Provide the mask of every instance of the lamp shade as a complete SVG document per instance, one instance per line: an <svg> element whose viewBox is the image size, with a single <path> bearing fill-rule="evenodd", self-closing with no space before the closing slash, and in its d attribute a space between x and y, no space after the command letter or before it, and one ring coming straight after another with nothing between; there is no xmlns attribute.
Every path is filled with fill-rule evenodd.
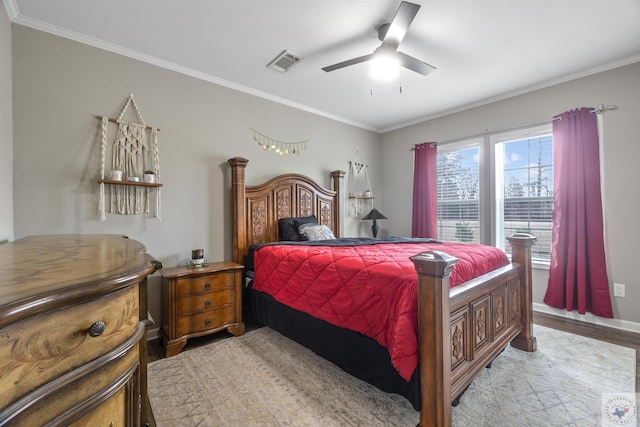
<svg viewBox="0 0 640 427"><path fill-rule="evenodd" d="M378 209L373 208L366 216L361 219L364 220L374 220L387 219L384 215L377 210Z"/></svg>

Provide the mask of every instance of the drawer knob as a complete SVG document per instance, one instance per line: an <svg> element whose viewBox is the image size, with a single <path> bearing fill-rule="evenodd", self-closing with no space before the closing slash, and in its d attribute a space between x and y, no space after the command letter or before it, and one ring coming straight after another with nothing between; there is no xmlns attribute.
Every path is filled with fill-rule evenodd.
<svg viewBox="0 0 640 427"><path fill-rule="evenodd" d="M211 306L211 302L210 300L206 300L204 304L205 307L209 307Z"/></svg>
<svg viewBox="0 0 640 427"><path fill-rule="evenodd" d="M211 284L210 282L206 282L204 285L205 290L206 289L210 289L211 288Z"/></svg>
<svg viewBox="0 0 640 427"><path fill-rule="evenodd" d="M91 337L97 337L101 335L104 331L106 327L105 323L101 321L97 321L91 325L88 331L88 332Z"/></svg>
<svg viewBox="0 0 640 427"><path fill-rule="evenodd" d="M204 323L206 327L207 326L210 326L212 324L212 320L210 319L205 319Z"/></svg>

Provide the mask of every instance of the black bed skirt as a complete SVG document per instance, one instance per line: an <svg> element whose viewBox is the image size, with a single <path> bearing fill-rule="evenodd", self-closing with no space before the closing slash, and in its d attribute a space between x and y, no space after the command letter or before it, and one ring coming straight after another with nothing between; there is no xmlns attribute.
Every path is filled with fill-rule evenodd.
<svg viewBox="0 0 640 427"><path fill-rule="evenodd" d="M281 304L269 295L249 288L245 288L245 305L250 320L254 320L275 330L306 347L333 363L348 373L379 388L383 391L398 394L408 399L416 410L420 411L419 369L415 370L410 381L405 381L392 365L388 351L374 340L359 333L332 325L327 322Z"/></svg>

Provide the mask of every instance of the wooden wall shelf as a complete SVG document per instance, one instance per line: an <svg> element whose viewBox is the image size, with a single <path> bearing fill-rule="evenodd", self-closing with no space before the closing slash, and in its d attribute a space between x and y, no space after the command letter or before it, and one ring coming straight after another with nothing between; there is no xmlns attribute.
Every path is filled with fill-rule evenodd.
<svg viewBox="0 0 640 427"><path fill-rule="evenodd" d="M150 183L130 181L123 181L125 180L120 181L104 179L99 179L98 182L99 183L111 184L120 185L139 186L144 187L161 187L164 185L161 183Z"/></svg>
<svg viewBox="0 0 640 427"><path fill-rule="evenodd" d="M352 215L358 218L370 211L373 207L373 202L375 198L373 195L369 196L361 195L352 195L348 196L350 207L349 215Z"/></svg>

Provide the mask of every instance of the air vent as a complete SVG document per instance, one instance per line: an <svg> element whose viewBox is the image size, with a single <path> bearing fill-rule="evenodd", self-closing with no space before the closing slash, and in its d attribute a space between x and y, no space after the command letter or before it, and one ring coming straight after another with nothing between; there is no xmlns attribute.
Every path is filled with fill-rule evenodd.
<svg viewBox="0 0 640 427"><path fill-rule="evenodd" d="M286 50L281 53L266 66L269 68L281 72L285 72L294 65L302 59L293 53Z"/></svg>

